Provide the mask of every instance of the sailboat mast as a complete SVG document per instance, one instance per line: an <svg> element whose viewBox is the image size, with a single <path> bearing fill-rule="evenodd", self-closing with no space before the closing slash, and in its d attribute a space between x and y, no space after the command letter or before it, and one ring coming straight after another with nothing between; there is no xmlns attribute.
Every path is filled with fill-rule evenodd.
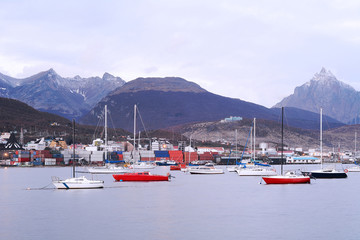
<svg viewBox="0 0 360 240"><path fill-rule="evenodd" d="M322 108L320 108L320 150L321 166L321 170L323 167L323 156L322 141L323 141L322 136Z"/></svg>
<svg viewBox="0 0 360 240"><path fill-rule="evenodd" d="M107 138L108 140L107 135L107 105L105 105L105 146L107 146Z"/></svg>
<svg viewBox="0 0 360 240"><path fill-rule="evenodd" d="M237 144L237 129L235 130L235 134L236 148L236 166L237 164L237 158L238 160L237 156L238 158Z"/></svg>
<svg viewBox="0 0 360 240"><path fill-rule="evenodd" d="M283 175L283 147L284 149L283 140L283 119L284 111L284 107L282 107L282 122L281 127L282 125L281 132L281 137L282 135L281 140L281 175Z"/></svg>
<svg viewBox="0 0 360 240"><path fill-rule="evenodd" d="M23 145L24 145L24 139L23 128L21 128L20 139L20 144ZM55 134L54 133L54 135L55 135Z"/></svg>
<svg viewBox="0 0 360 240"><path fill-rule="evenodd" d="M355 144L354 142L355 146L354 153L355 161L356 159L356 153L357 141L356 143L357 139L357 133L355 130Z"/></svg>
<svg viewBox="0 0 360 240"><path fill-rule="evenodd" d="M193 136L190 136L190 141L189 145L190 143L189 148L189 165L191 161L191 156L190 152L191 148L191 137Z"/></svg>
<svg viewBox="0 0 360 240"><path fill-rule="evenodd" d="M256 140L256 118L254 118L254 137L253 135L254 139L253 144L255 145L253 146L254 152L254 157L253 158L255 162L256 158L256 142L255 144Z"/></svg>
<svg viewBox="0 0 360 240"><path fill-rule="evenodd" d="M135 155L135 150L136 150L135 146L136 142L136 103L134 106L134 136L133 134L134 138L133 142L134 146L134 153Z"/></svg>
<svg viewBox="0 0 360 240"><path fill-rule="evenodd" d="M108 143L107 128L107 105L105 105L105 111L104 109L105 119L105 163L108 158L107 154L108 156L107 147Z"/></svg>
<svg viewBox="0 0 360 240"><path fill-rule="evenodd" d="M73 119L73 170L72 175L74 179L75 177L75 119Z"/></svg>
<svg viewBox="0 0 360 240"><path fill-rule="evenodd" d="M252 132L249 133L250 139L250 152L251 150L250 160L252 160L253 156L253 126L251 126L251 130L250 131Z"/></svg>
<svg viewBox="0 0 360 240"><path fill-rule="evenodd" d="M138 150L140 146L141 132L141 131L139 131L138 140Z"/></svg>
<svg viewBox="0 0 360 240"><path fill-rule="evenodd" d="M355 138L354 143L355 147L354 152L354 159L356 162L356 158L357 144L357 133L356 128L357 130L356 126L357 128L356 124L357 126L357 117L359 116L356 116L355 121Z"/></svg>

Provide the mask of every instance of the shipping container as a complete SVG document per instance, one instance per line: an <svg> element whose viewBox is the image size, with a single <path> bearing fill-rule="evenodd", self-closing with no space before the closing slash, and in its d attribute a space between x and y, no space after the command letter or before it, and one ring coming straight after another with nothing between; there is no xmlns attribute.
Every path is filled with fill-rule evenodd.
<svg viewBox="0 0 360 240"><path fill-rule="evenodd" d="M35 161L33 162L32 162L34 166L40 166L44 164L41 162Z"/></svg>
<svg viewBox="0 0 360 240"><path fill-rule="evenodd" d="M211 162L214 158L211 152L204 152L201 154L199 154L199 160L211 160Z"/></svg>
<svg viewBox="0 0 360 240"><path fill-rule="evenodd" d="M198 156L197 152L184 152L185 162L188 163L193 161L197 161L198 160Z"/></svg>
<svg viewBox="0 0 360 240"><path fill-rule="evenodd" d="M182 152L183 151L169 151L170 160L175 161L181 163L179 162L183 162L184 158L184 156Z"/></svg>
<svg viewBox="0 0 360 240"><path fill-rule="evenodd" d="M170 156L169 157L169 152L167 151L154 151L155 157L158 158L169 158Z"/></svg>
<svg viewBox="0 0 360 240"><path fill-rule="evenodd" d="M29 158L19 157L18 160L18 162L30 162L30 158L28 157Z"/></svg>

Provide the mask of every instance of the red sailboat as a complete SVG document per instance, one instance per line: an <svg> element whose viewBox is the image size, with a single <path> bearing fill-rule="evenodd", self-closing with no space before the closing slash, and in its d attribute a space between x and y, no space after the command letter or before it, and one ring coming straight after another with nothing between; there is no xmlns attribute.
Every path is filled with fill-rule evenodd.
<svg viewBox="0 0 360 240"><path fill-rule="evenodd" d="M310 183L310 178L311 177L307 176L295 175L297 174L293 171L289 171L291 172L288 172L283 175L275 176L263 177L263 179L266 183L267 184L293 184Z"/></svg>
<svg viewBox="0 0 360 240"><path fill-rule="evenodd" d="M116 181L170 181L171 176L170 176L169 172L167 175L158 175L152 174L149 172L132 172L134 173L130 173L114 174L113 176Z"/></svg>
<svg viewBox="0 0 360 240"><path fill-rule="evenodd" d="M293 184L310 183L310 178L309 176L297 175L295 171L290 171L285 174L283 174L283 114L284 109L282 106L282 141L281 164L281 175L264 177L262 178L266 183L267 184Z"/></svg>

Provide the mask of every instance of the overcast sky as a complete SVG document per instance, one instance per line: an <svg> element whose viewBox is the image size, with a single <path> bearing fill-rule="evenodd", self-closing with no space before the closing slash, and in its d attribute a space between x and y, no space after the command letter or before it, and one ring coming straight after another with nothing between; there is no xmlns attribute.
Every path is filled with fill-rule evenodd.
<svg viewBox="0 0 360 240"><path fill-rule="evenodd" d="M64 77L79 75L83 77L102 76L105 71L129 81L139 77L154 77L177 76L197 83L210 92L229 97L237 98L270 107L292 93L295 87L305 83L324 67L332 72L339 79L360 90L360 6L360 1L332 0L304 0L300 1L282 0L247 1L237 0L151 0L104 0L100 1L80 0L61 0L57 1L45 0L0 0L0 72L16 78L23 78L51 68Z"/></svg>

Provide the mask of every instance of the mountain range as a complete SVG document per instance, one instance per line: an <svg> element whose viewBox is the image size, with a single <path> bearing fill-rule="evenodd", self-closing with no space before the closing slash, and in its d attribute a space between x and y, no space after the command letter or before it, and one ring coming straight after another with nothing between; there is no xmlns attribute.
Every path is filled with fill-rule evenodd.
<svg viewBox="0 0 360 240"><path fill-rule="evenodd" d="M138 106L137 130L143 130L170 129L170 132L178 132L194 139L210 139L222 136L230 140L235 129L239 129L239 139L244 140L248 134L248 130L253 118L257 118L257 133L259 141L266 141L273 144L277 144L279 139L279 128L281 111L280 107L285 105L280 104L270 109L257 104L214 94L205 90L197 84L178 77L154 78L139 78L125 83L121 78L105 73L103 77L83 78L77 76L73 78L63 78L51 69L27 78L19 79L0 74L0 94L7 98L0 98L1 117L0 122L7 130L23 128L30 129L35 136L39 130L45 128L47 132L69 133L71 126L70 118L78 117L81 123L92 125L103 125L104 106L107 105L110 113L108 122L110 126L124 129L132 133L133 128L133 114L134 104ZM319 114L319 107L309 108L293 107L285 106L285 123L288 127L286 140L291 146L314 147L318 144ZM309 106L323 89L322 106L326 115L330 112L326 110L328 101L333 104L330 100L326 100L326 92L333 94L330 90L324 90L328 87L337 89L338 94L344 92L355 101L356 91L348 85L340 82L329 71L322 69L311 81L303 85L311 93L307 93L299 86L295 91L297 96L302 96L303 92L308 95ZM353 144L353 134L354 129L340 121L324 115L324 144L331 148L340 142L350 148ZM230 116L243 116L243 121L223 124L218 121ZM86 135L86 141L92 138L94 127L81 126L82 133ZM40 112L21 102L9 98L18 98L41 111L54 112L67 118L63 118L53 114ZM343 104L348 104L344 96ZM281 103L286 103L290 96ZM54 122L60 125L51 126ZM307 103L303 97L303 105Z"/></svg>
<svg viewBox="0 0 360 240"><path fill-rule="evenodd" d="M255 118L268 120L279 121L280 117L280 106L286 106L286 119L290 126L306 129L319 129L319 107L305 108L297 105L293 108L291 104L286 104L292 96L286 98L283 102L270 109L260 105L238 99L230 98L214 94L205 90L197 84L178 77L154 78L139 78L126 83L119 77L115 77L107 73L100 77L83 78L76 76L72 78L63 78L52 69L27 78L19 79L0 74L0 96L17 99L39 110L54 113L70 119L75 118L79 119L82 124L98 125L103 113L104 106L107 105L110 112L110 119L113 126L132 131L133 127L133 105L137 105L139 110L138 129L158 129L190 123L213 121L217 121L230 116L240 116L244 118ZM305 85L314 90L315 83L318 89L323 89L330 83L337 81L329 72L324 69L316 75L316 79ZM345 125L340 121L326 116L327 123L323 128L331 128ZM302 101L310 106L318 94L312 89L312 95L308 95L308 99ZM338 84L337 91L350 91L351 87L344 84ZM296 93L301 92L298 87ZM324 107L325 114L329 114Z"/></svg>
<svg viewBox="0 0 360 240"><path fill-rule="evenodd" d="M171 77L166 78L141 78L128 82L124 85L110 93L107 97L103 98L91 111L80 119L80 122L93 125L97 123L103 114L104 105L107 105L114 123L115 127L123 128L129 131L133 130L133 106L137 104L144 126L138 120L138 128L156 129L196 122L213 121L218 121L230 116L240 116L246 118L257 118L276 121L280 119L280 109L271 109L252 103L236 99L225 97L211 93L202 88L198 85L181 78ZM286 112L289 125L302 128L315 129L319 129L319 115L299 109L292 108L288 108ZM344 124L328 117L329 127L334 127L341 126Z"/></svg>
<svg viewBox="0 0 360 240"><path fill-rule="evenodd" d="M324 68L322 68L320 72L315 74L311 80L300 86L296 87L293 94L285 98L274 106L275 108L286 107L292 107L309 111L319 113L320 108L323 108L323 113L343 123L353 123L358 122L360 111L360 92L356 91L354 88L347 84L338 80L332 73Z"/></svg>
<svg viewBox="0 0 360 240"><path fill-rule="evenodd" d="M0 125L4 131L17 131L19 136L20 129L23 128L25 142L42 137L63 137L68 142L72 142L72 124L70 120L51 113L41 112L17 100L5 98L0 98L0 107L1 111L0 120ZM193 140L197 140L196 146L201 145L200 141L206 141L206 145L210 144L210 141L215 141L217 145L222 141L229 141L234 143L235 139L235 129L238 129L238 142L239 146L245 144L252 123L252 119L244 119L240 121L223 123L218 121L213 122L191 123L169 128L164 130L148 131L149 137L165 137L174 141L175 144L177 140L186 140L186 138L191 136ZM329 129L324 132L324 145L327 149L338 148L351 150L354 146L354 134L356 131L360 132L360 125L346 125L341 127ZM316 148L319 143L319 129L309 130L285 126L284 129L284 143L290 147ZM280 143L281 125L278 121L256 119L256 138L258 143L263 142L269 143L269 146L275 146ZM76 136L77 142L86 143L91 143L94 137L104 137L101 127L88 126L76 124ZM131 135L131 133L117 129L109 128L110 138L117 141L123 136ZM284 112L287 112L287 107Z"/></svg>
<svg viewBox="0 0 360 240"><path fill-rule="evenodd" d="M115 77L107 73L104 74L102 78L98 77L82 78L79 75L72 78L64 78L59 75L52 69L50 69L27 78L21 79L13 78L0 73L0 97L3 97L16 99L28 104L38 110L53 113L71 119L80 117L87 112L111 91L123 85L125 81L118 77Z"/></svg>

